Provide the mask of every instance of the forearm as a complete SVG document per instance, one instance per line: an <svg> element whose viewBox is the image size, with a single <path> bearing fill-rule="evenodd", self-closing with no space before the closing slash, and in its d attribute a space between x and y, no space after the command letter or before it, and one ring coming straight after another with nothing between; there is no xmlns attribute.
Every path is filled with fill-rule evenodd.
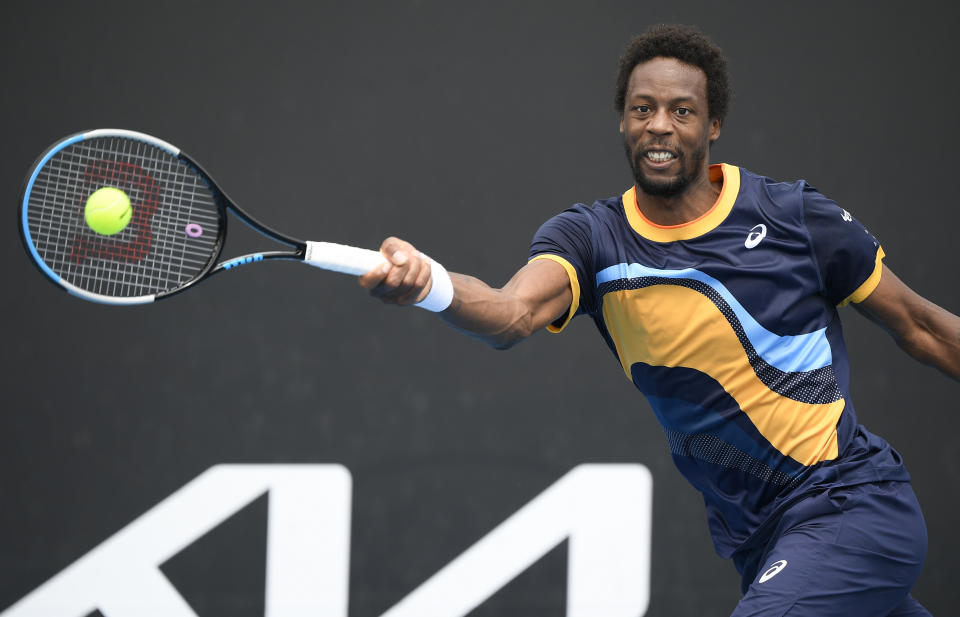
<svg viewBox="0 0 960 617"><path fill-rule="evenodd" d="M915 322L915 327L903 334L893 333L897 344L913 357L922 363L933 366L954 379L960 381L960 318L925 299L921 299L924 305L922 311L917 311L920 316Z"/></svg>
<svg viewBox="0 0 960 617"><path fill-rule="evenodd" d="M920 362L937 368L948 376L960 381L960 318L924 298L909 288L884 264L879 283L874 291L862 302L854 305L858 310L889 333L903 350Z"/></svg>
<svg viewBox="0 0 960 617"><path fill-rule="evenodd" d="M551 260L533 260L515 273L503 288L496 289L473 277L449 272L422 254L407 242L389 237L381 246L381 251L388 261L359 277L359 284L387 304L417 305L439 313L443 320L451 326L499 349L509 348L551 322L570 308L573 298L570 280L565 268ZM450 284L453 288L453 298L449 296Z"/></svg>
<svg viewBox="0 0 960 617"><path fill-rule="evenodd" d="M483 341L497 349L507 349L532 334L534 330L533 316L526 303L519 298L508 289L495 289L478 279L463 274L449 273L454 287L454 298L450 306L439 315L451 327Z"/></svg>

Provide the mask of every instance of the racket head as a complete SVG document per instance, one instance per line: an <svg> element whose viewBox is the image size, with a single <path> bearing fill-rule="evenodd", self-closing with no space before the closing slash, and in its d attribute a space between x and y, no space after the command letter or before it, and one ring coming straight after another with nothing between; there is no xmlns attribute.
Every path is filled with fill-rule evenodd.
<svg viewBox="0 0 960 617"><path fill-rule="evenodd" d="M199 281L213 269L225 242L227 198L203 170L175 146L146 134L119 129L99 129L67 136L49 147L37 160L26 177L21 195L18 218L21 240L36 266L52 281L73 295L95 302L123 305L147 303L183 290ZM93 231L84 219L86 201L95 190L106 186L118 188L129 196L133 213L127 227L115 235L106 236Z"/></svg>

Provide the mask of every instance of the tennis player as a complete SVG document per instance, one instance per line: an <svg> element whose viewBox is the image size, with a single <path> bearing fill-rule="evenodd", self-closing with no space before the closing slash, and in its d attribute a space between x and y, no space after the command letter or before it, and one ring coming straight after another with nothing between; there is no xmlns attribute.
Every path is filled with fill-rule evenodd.
<svg viewBox="0 0 960 617"><path fill-rule="evenodd" d="M720 137L729 97L725 57L713 43L692 27L657 26L632 41L621 59L615 100L634 185L622 195L572 207L547 221L533 237L530 261L500 290L472 277L448 273L405 241L388 238L380 248L391 263L361 276L360 284L386 303L417 304L438 312L447 323L498 348L508 348L541 328L560 333L576 315L589 315L628 376L648 399L664 429L676 466L704 496L710 530L718 555L731 559L741 575L743 596L733 616L872 617L930 615L909 593L921 571L927 544L925 523L899 453L858 423L850 395L848 362L837 307L850 303L887 331L908 354L960 380L960 319L915 294L884 265L881 245L853 216L803 181L780 183L728 164L709 164L710 145Z"/></svg>

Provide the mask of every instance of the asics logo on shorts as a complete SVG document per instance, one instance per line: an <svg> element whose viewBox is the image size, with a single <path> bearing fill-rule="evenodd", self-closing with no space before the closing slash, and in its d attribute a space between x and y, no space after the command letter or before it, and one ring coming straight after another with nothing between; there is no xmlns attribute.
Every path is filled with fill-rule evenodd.
<svg viewBox="0 0 960 617"><path fill-rule="evenodd" d="M748 249L751 249L755 247L763 240L768 230L764 224L758 224L751 229L743 245Z"/></svg>
<svg viewBox="0 0 960 617"><path fill-rule="evenodd" d="M785 560L780 560L776 562L762 574L758 581L759 585L769 580L775 576L786 567L788 562Z"/></svg>

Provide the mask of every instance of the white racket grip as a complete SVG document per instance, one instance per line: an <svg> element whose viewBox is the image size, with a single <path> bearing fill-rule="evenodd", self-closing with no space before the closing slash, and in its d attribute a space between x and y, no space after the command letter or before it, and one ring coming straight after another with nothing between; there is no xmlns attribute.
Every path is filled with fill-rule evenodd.
<svg viewBox="0 0 960 617"><path fill-rule="evenodd" d="M315 242L307 241L304 262L323 269L359 276L366 273L387 261L380 252L351 246L327 242Z"/></svg>

